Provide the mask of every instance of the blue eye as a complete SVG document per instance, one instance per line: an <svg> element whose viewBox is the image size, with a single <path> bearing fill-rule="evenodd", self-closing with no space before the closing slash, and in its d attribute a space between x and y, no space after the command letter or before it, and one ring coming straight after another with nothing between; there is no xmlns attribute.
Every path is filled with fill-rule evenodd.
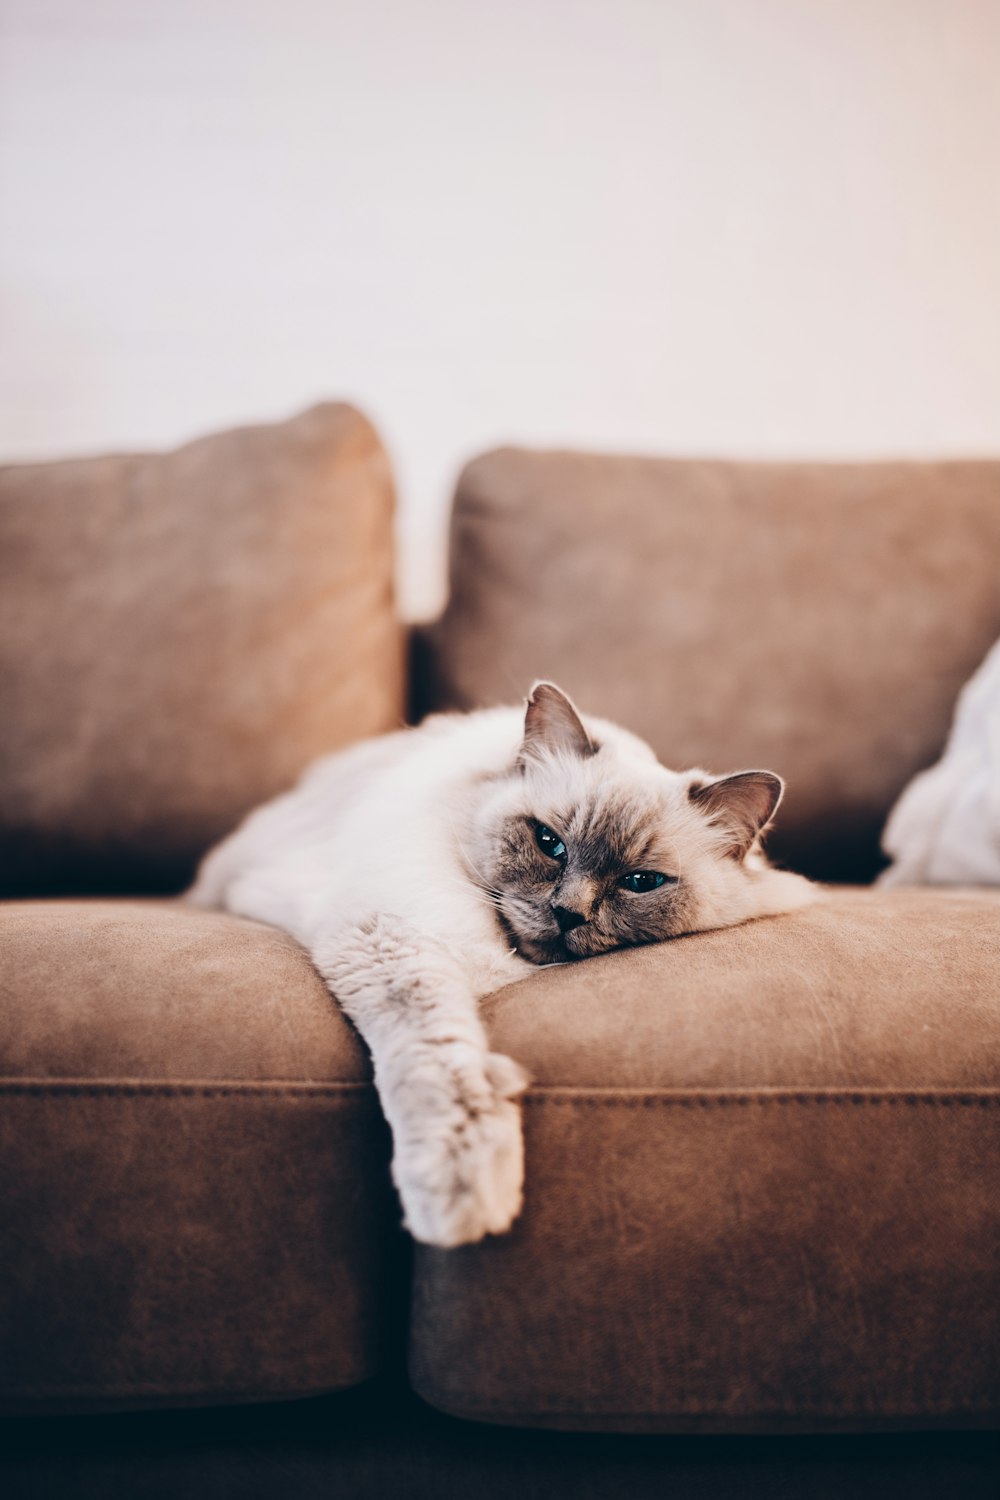
<svg viewBox="0 0 1000 1500"><path fill-rule="evenodd" d="M633 871L623 877L621 883L626 889L638 894L646 893L662 886L667 883L676 883L676 877L667 876L659 872L643 871Z"/></svg>
<svg viewBox="0 0 1000 1500"><path fill-rule="evenodd" d="M546 825L539 823L536 827L535 832L536 842L543 853L553 860L562 861L565 857L567 852L565 843Z"/></svg>

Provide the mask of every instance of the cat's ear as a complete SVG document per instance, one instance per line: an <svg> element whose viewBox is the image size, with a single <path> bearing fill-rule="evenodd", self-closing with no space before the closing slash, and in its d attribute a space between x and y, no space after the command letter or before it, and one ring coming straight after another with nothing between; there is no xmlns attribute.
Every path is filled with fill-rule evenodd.
<svg viewBox="0 0 1000 1500"><path fill-rule="evenodd" d="M783 794L784 784L780 777L768 771L747 771L712 780L695 780L689 787L689 798L726 837L725 854L741 861L774 816Z"/></svg>
<svg viewBox="0 0 1000 1500"><path fill-rule="evenodd" d="M542 681L535 684L528 696L525 719L524 736L518 758L520 766L547 753L559 753L586 756L593 754L596 748L586 731L572 702L564 692L552 683Z"/></svg>

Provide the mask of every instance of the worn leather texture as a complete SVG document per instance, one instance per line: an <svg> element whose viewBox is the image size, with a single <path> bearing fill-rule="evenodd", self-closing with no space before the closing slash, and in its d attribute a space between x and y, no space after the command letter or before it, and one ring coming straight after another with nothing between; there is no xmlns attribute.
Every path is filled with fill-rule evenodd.
<svg viewBox="0 0 1000 1500"><path fill-rule="evenodd" d="M11 895L181 889L200 855L256 804L286 787L317 754L399 725L403 711L401 640L393 602L393 489L386 454L368 421L348 406L327 403L284 423L218 434L165 454L94 458L0 469L0 693L4 719L0 748L0 892Z"/></svg>
<svg viewBox="0 0 1000 1500"><path fill-rule="evenodd" d="M800 913L550 970L492 997L486 1008L492 1043L524 1062L535 1080L524 1101L527 1188L524 1213L508 1236L448 1253L417 1246L411 1322L411 1374L421 1396L454 1415L513 1424L626 1431L773 1431L906 1425L989 1425L1000 1422L1000 893L842 891Z"/></svg>
<svg viewBox="0 0 1000 1500"><path fill-rule="evenodd" d="M421 708L478 706L519 700L538 675L554 678L590 712L617 720L650 741L665 764L680 769L697 765L718 772L768 767L787 779L788 792L769 843L777 858L820 878L866 879L879 867L878 838L887 813L905 784L942 751L957 693L1000 633L1000 464L984 462L831 464L706 462L503 449L473 460L458 481L451 532L450 601L443 617L424 639Z"/></svg>
<svg viewBox="0 0 1000 1500"><path fill-rule="evenodd" d="M259 1399L342 1388L365 1379L378 1369L405 1271L398 1208L388 1179L388 1141L362 1047L297 944L277 930L227 915L190 910L177 903L94 901L0 903L0 1266L0 1404L18 1409Z"/></svg>
<svg viewBox="0 0 1000 1500"><path fill-rule="evenodd" d="M370 1076L367 1054L298 943L283 931L231 914L200 910L175 900L60 900L0 902L0 1071L14 1077L101 1079L108 1077L157 1081L218 1079L309 1081L366 1084Z"/></svg>

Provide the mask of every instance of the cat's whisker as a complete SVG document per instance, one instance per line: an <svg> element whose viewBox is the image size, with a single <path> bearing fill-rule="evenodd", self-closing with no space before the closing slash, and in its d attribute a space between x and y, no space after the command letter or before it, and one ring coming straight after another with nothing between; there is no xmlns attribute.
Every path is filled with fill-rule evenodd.
<svg viewBox="0 0 1000 1500"><path fill-rule="evenodd" d="M498 894L494 886L483 878L477 879L470 875L463 878L453 873L440 871L437 878L446 881L458 888L465 889L471 888L492 895Z"/></svg>
<svg viewBox="0 0 1000 1500"><path fill-rule="evenodd" d="M501 894L490 887L482 886L472 880L463 880L458 877L439 875L438 879L443 883L447 883L450 887L461 892L480 904L492 908L498 907L502 899Z"/></svg>
<svg viewBox="0 0 1000 1500"><path fill-rule="evenodd" d="M462 847L460 856L463 862L476 878L482 890L493 891L492 883L488 880L471 855L467 847ZM453 834L455 830L455 819L453 814L450 820Z"/></svg>

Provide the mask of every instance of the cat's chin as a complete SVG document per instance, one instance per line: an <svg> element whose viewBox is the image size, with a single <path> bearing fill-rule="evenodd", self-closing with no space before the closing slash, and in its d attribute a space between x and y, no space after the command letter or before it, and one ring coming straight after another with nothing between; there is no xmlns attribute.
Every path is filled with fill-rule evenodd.
<svg viewBox="0 0 1000 1500"><path fill-rule="evenodd" d="M497 918L505 935L518 957L536 966L570 963L583 955L571 952L563 936L556 931L549 936L530 935L522 932L502 905L498 905L496 911Z"/></svg>
<svg viewBox="0 0 1000 1500"><path fill-rule="evenodd" d="M515 949L520 957L537 966L569 963L577 960L582 956L572 952L561 937L549 939L528 938L513 933Z"/></svg>
<svg viewBox="0 0 1000 1500"><path fill-rule="evenodd" d="M607 951L611 945L601 939L587 927L578 927L563 935L555 931L548 936L528 935L520 932L506 919L504 926L519 957L537 966L542 966L577 962Z"/></svg>

